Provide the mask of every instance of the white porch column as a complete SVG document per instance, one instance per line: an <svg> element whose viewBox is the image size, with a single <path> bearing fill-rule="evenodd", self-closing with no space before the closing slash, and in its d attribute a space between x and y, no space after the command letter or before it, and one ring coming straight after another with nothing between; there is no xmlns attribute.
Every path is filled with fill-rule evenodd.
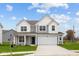
<svg viewBox="0 0 79 59"><path fill-rule="evenodd" d="M31 45L32 40L30 36L28 40L29 40L29 45Z"/></svg>
<svg viewBox="0 0 79 59"><path fill-rule="evenodd" d="M19 36L17 36L16 44L19 45Z"/></svg>
<svg viewBox="0 0 79 59"><path fill-rule="evenodd" d="M15 37L14 35L13 40L13 44L16 44Z"/></svg>
<svg viewBox="0 0 79 59"><path fill-rule="evenodd" d="M24 36L24 45L26 45L26 36Z"/></svg>

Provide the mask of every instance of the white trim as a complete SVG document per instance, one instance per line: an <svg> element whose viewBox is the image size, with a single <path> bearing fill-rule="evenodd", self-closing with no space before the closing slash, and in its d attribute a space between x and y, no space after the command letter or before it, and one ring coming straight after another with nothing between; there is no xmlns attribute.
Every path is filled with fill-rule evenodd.
<svg viewBox="0 0 79 59"><path fill-rule="evenodd" d="M24 34L24 45L26 45L26 36Z"/></svg>
<svg viewBox="0 0 79 59"><path fill-rule="evenodd" d="M13 44L16 44L16 41L14 40L16 40L14 35L13 40Z"/></svg>

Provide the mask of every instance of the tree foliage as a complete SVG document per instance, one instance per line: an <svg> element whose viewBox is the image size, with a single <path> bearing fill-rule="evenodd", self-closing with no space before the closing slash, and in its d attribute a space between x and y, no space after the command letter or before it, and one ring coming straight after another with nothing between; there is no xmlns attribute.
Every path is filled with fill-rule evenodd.
<svg viewBox="0 0 79 59"><path fill-rule="evenodd" d="M67 30L66 33L67 33L66 38L69 40L74 41L75 39L75 35L74 37L75 32L72 30Z"/></svg>

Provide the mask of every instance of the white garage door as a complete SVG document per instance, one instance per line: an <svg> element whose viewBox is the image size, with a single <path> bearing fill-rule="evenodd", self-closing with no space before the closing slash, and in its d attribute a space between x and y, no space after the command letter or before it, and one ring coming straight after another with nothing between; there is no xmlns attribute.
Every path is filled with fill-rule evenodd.
<svg viewBox="0 0 79 59"><path fill-rule="evenodd" d="M55 36L39 36L38 39L38 45L56 45L57 43L57 37Z"/></svg>

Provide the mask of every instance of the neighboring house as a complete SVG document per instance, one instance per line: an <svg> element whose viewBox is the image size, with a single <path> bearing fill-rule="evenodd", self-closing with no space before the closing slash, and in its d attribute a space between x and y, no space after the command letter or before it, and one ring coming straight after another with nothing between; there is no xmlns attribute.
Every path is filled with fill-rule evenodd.
<svg viewBox="0 0 79 59"><path fill-rule="evenodd" d="M3 27L1 23L0 24L0 44L2 44L2 33Z"/></svg>
<svg viewBox="0 0 79 59"><path fill-rule="evenodd" d="M19 45L29 45L33 44L38 45L52 45L63 44L63 36L62 35L64 34L58 31L59 27L58 28L59 25L56 21L49 16L46 16L44 17L40 20L39 21L31 20L29 21L24 19L19 22L16 26L16 30L14 30L4 31L3 36L3 41L6 42L4 41L9 41L14 44Z"/></svg>
<svg viewBox="0 0 79 59"><path fill-rule="evenodd" d="M5 30L1 31L3 32L2 38L2 42L13 42L14 38L13 40L14 37L13 36L17 35L15 33L16 31L12 29L10 30Z"/></svg>

